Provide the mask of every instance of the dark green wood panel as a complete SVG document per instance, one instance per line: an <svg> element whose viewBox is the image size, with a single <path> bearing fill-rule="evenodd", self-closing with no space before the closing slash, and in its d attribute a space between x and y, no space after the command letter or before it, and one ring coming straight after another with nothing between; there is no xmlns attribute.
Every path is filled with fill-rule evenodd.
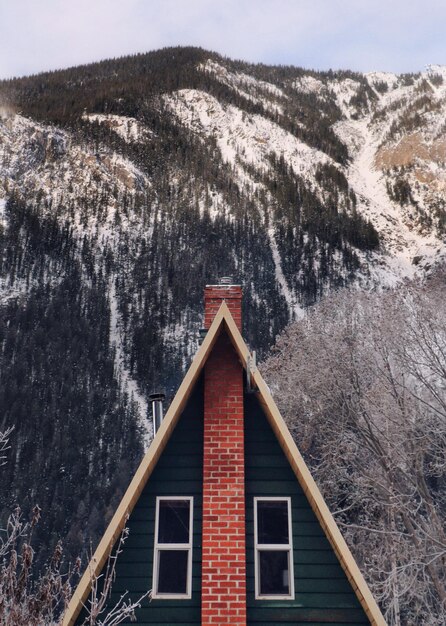
<svg viewBox="0 0 446 626"><path fill-rule="evenodd" d="M248 394L245 398L246 490L247 546L247 579L248 625L263 624L270 626L278 626L282 624L301 624L317 626L324 624L351 625L370 624L365 614L298 482L255 396ZM254 590L254 539L253 500L254 496L291 496L292 508L294 581L295 587L295 599L282 601L256 600Z"/></svg>
<svg viewBox="0 0 446 626"><path fill-rule="evenodd" d="M268 462L268 467L273 468L279 467L280 468L285 468L287 465L287 459L280 454L268 455L267 464ZM263 468L266 467L264 459L261 458L257 455L253 455L246 458L246 463L245 463L247 467L259 467Z"/></svg>
<svg viewBox="0 0 446 626"><path fill-rule="evenodd" d="M270 606L262 608L248 608L248 625L262 623L269 626L273 623L278 624L296 624L296 622L302 622L307 625L316 623L329 624L334 624L346 626L355 623L368 626L371 624L362 610L352 609L317 609L301 607L294 607L293 612L287 608Z"/></svg>
<svg viewBox="0 0 446 626"><path fill-rule="evenodd" d="M193 561L192 598L188 600L145 600L141 608L136 611L137 624L143 626L177 624L183 626L196 626L201 624L201 543L203 448L203 385L200 379L167 445L137 503L128 522L130 533L118 560L116 580L109 605L118 600L123 592L128 591L130 599L135 600L152 587L153 552L156 497L165 495L180 496L194 496L193 535ZM123 626L130 626L131 622L125 622ZM82 613L77 623L81 623Z"/></svg>

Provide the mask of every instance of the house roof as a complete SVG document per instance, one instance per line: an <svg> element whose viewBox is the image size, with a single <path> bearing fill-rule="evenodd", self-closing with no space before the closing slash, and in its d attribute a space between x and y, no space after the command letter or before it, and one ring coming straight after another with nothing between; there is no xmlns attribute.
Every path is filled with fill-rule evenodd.
<svg viewBox="0 0 446 626"><path fill-rule="evenodd" d="M93 579L100 574L134 507L169 439L178 421L199 376L218 337L223 330L228 334L244 368L250 374L252 387L258 389L258 399L279 442L308 500L343 568L364 610L373 626L387 626L383 616L315 482L288 429L277 407L265 382L257 369L253 368L249 350L241 335L224 300L172 402L160 427L139 466L74 593L64 616L63 626L72 626L86 601L91 589Z"/></svg>

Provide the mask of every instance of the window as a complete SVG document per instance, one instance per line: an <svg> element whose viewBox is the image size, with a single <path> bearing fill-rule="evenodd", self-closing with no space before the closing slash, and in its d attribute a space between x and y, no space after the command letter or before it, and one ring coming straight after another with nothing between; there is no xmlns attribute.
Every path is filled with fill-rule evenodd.
<svg viewBox="0 0 446 626"><path fill-rule="evenodd" d="M294 599L293 551L292 547L291 498L254 498L255 571L255 599Z"/></svg>
<svg viewBox="0 0 446 626"><path fill-rule="evenodd" d="M192 531L193 497L157 497L156 502L155 536L152 598L191 598L192 558Z"/></svg>

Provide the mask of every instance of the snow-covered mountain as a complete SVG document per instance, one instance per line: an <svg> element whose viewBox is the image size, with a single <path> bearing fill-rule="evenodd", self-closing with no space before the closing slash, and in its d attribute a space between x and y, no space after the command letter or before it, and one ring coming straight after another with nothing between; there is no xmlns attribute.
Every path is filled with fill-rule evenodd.
<svg viewBox="0 0 446 626"><path fill-rule="evenodd" d="M102 522L107 494L121 491L111 459L141 436L147 444L151 433L146 421L147 397L153 387L164 385L171 394L198 343L203 285L230 274L245 286L245 336L264 355L279 331L329 291L352 283L365 288L393 286L403 279L426 274L446 258L446 67L430 66L422 74L400 76L388 73L316 72L290 67L271 67L231 61L200 49L176 48L0 83L0 327L2 388L0 425L16 424L15 461L9 465L11 482L26 474L4 506L25 491L30 501L42 492L24 468L31 462L60 486L60 500L67 509L66 493L76 480L77 493L67 500L74 509L75 529L66 529L74 552L84 533L96 533ZM78 441L70 462L43 454L48 447L69 444ZM91 486L99 471L107 477L99 496ZM31 423L37 442L34 448L26 442ZM84 467L74 480L69 462ZM121 472L123 484L133 460ZM47 525L55 529L59 522L52 518Z"/></svg>

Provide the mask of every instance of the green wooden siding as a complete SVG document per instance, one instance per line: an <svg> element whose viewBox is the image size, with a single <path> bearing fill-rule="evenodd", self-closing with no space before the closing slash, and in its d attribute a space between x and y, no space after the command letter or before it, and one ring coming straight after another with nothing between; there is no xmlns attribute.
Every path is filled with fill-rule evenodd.
<svg viewBox="0 0 446 626"><path fill-rule="evenodd" d="M350 626L366 625L370 623L359 602L300 486L259 404L254 395L245 395L245 430L247 545L247 619L249 625L262 624L276 626L280 624L307 625L331 624ZM291 496L292 511L295 594L295 600L256 600L254 588L254 539L253 500L254 496Z"/></svg>
<svg viewBox="0 0 446 626"><path fill-rule="evenodd" d="M142 493L128 521L130 533L118 560L116 580L114 584L109 606L113 606L124 592L128 591L128 596L135 601L148 589L152 589L153 552L156 496L194 496L193 513L193 545L192 598L188 600L145 600L141 608L136 611L137 624L143 626L175 624L183 626L195 626L201 624L201 529L202 507L203 443L203 385L200 379L168 443ZM80 624L82 620L82 613L76 623ZM125 626L130 626L134 622L124 622Z"/></svg>
<svg viewBox="0 0 446 626"><path fill-rule="evenodd" d="M278 442L255 396L245 395L247 558L247 583L248 625L262 624L270 626L290 625L299 626L335 624L339 626L366 626L369 622L353 591ZM118 561L117 574L109 606L113 605L126 590L130 599L135 600L152 586L155 509L156 497L165 495L180 496L194 496L193 533L193 565L192 598L188 600L145 600L142 607L136 613L138 625L169 625L196 626L201 624L201 534L203 455L203 381L200 379L171 437L135 507L128 522L130 533ZM255 600L254 587L254 549L253 496L290 496L292 501L293 549L295 589L295 600ZM83 617L82 613L76 624L81 624Z"/></svg>

